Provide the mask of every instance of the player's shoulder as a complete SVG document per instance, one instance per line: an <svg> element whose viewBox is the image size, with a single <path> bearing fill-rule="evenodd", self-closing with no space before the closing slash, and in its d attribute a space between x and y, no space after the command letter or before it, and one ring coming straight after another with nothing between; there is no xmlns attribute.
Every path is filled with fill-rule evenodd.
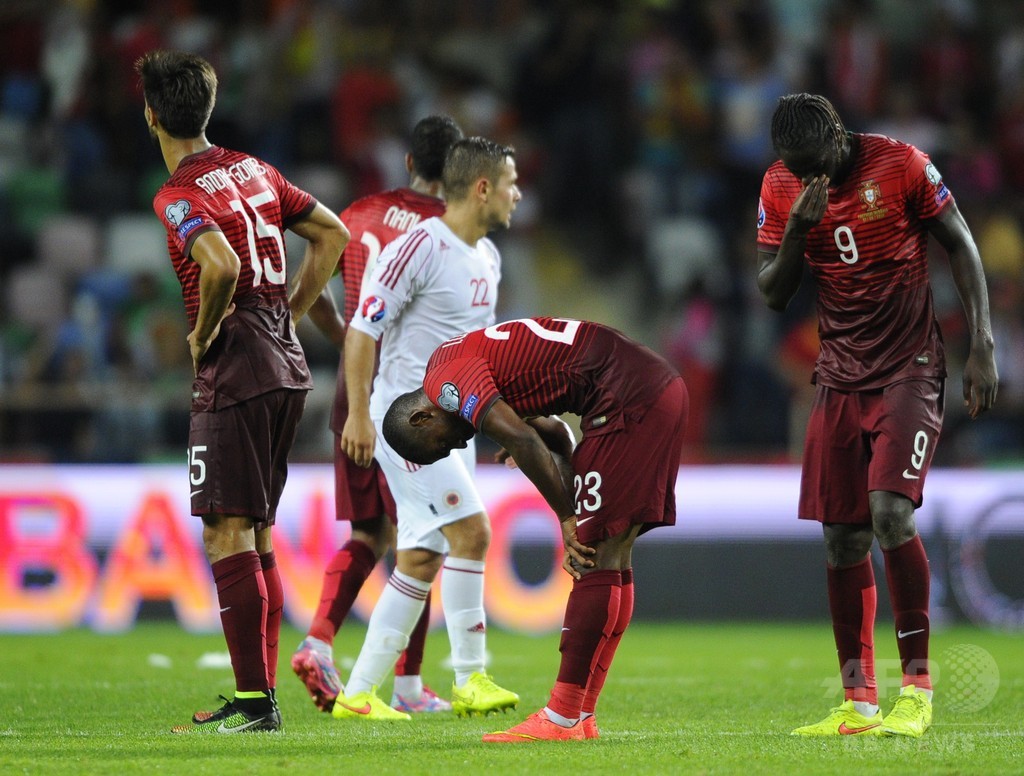
<svg viewBox="0 0 1024 776"><path fill-rule="evenodd" d="M861 154L866 160L881 159L904 159L909 156L921 153L916 147L904 141L886 135L870 133L856 134L860 142Z"/></svg>
<svg viewBox="0 0 1024 776"><path fill-rule="evenodd" d="M769 166L764 175L764 184L768 191L781 193L786 192L792 193L799 192L802 186L800 180L785 166L781 160L777 160Z"/></svg>

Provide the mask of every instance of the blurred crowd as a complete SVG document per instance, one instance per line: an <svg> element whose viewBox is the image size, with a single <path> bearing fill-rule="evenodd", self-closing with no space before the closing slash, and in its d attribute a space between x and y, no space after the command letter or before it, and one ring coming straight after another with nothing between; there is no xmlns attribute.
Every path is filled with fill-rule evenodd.
<svg viewBox="0 0 1024 776"><path fill-rule="evenodd" d="M221 85L208 138L262 157L338 212L358 196L405 184L405 136L416 119L433 112L449 113L466 129L515 146L524 199L509 233L496 235L506 260L499 318L556 313L608 322L643 340L678 364L692 392L688 461L792 461L798 456L817 345L812 288L806 286L783 316L766 309L754 287L756 207L762 173L774 160L768 126L778 95L799 90L829 95L851 130L887 133L931 154L972 227L988 273L1001 385L997 411L977 422L966 419L960 398L960 367L968 349L962 309L940 249L932 257L934 293L949 352L946 425L936 465L1011 465L1024 459L1024 16L1013 0L392 0L50 1L8 0L0 8L0 372L0 460L150 461L185 455L190 371L183 306L150 200L168 174L146 131L133 63L145 51L160 47L194 50L215 64ZM337 355L310 326L299 332L318 380L295 455L298 460L330 460L326 418Z"/></svg>

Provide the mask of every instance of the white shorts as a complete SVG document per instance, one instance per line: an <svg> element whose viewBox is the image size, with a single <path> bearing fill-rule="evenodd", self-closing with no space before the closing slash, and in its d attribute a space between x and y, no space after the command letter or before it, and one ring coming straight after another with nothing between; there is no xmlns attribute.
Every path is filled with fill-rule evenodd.
<svg viewBox="0 0 1024 776"><path fill-rule="evenodd" d="M374 420L377 435L375 456L386 478L397 508L397 550L421 548L444 554L449 551L449 545L440 528L485 510L473 480L476 460L475 440L470 440L466 449L454 449L450 455L428 466L420 466L406 462L387 443L382 433L380 420Z"/></svg>

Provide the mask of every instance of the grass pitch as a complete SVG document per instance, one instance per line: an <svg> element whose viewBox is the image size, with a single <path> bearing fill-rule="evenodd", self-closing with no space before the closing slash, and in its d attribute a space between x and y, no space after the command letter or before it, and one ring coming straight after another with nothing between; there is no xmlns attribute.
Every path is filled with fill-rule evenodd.
<svg viewBox="0 0 1024 776"><path fill-rule="evenodd" d="M1024 773L1024 637L959 627L934 635L931 655L939 664L934 727L920 740L857 737L809 741L789 736L792 727L818 720L841 701L829 624L636 624L631 627L619 650L598 711L601 737L598 741L508 746L482 745L480 734L514 724L544 704L558 667L557 634L533 637L497 631L489 633L492 675L523 698L518 712L486 718L460 719L448 714L415 717L412 722L385 725L337 721L315 709L289 668L290 653L302 635L291 628L283 632L278 694L286 728L279 734L174 736L168 730L199 708L217 708L217 694L232 695L233 681L228 667L199 668L203 654L225 652L222 635L191 635L168 623L146 623L123 635L100 635L84 630L41 636L0 635L0 773L58 774L338 774L381 775L626 773L639 774L845 774L856 773L987 774ZM876 644L883 712L900 685L894 638L881 622ZM444 629L431 632L424 669L425 680L443 694L451 685L451 673L441 665L448 648ZM335 652L340 661L357 653L365 627L354 622L341 630Z"/></svg>

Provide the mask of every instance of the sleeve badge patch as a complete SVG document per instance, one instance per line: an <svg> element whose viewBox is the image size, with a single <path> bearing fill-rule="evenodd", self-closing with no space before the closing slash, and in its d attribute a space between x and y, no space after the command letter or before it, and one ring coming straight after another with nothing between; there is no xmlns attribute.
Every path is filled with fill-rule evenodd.
<svg viewBox="0 0 1024 776"><path fill-rule="evenodd" d="M461 400L460 393L456 385L450 382L445 382L441 387L440 393L437 399L437 403L443 410L454 413L459 411Z"/></svg>
<svg viewBox="0 0 1024 776"><path fill-rule="evenodd" d="M181 199L169 205L165 208L164 214L167 221L176 227L180 227L188 215L191 211L191 206L188 201Z"/></svg>

